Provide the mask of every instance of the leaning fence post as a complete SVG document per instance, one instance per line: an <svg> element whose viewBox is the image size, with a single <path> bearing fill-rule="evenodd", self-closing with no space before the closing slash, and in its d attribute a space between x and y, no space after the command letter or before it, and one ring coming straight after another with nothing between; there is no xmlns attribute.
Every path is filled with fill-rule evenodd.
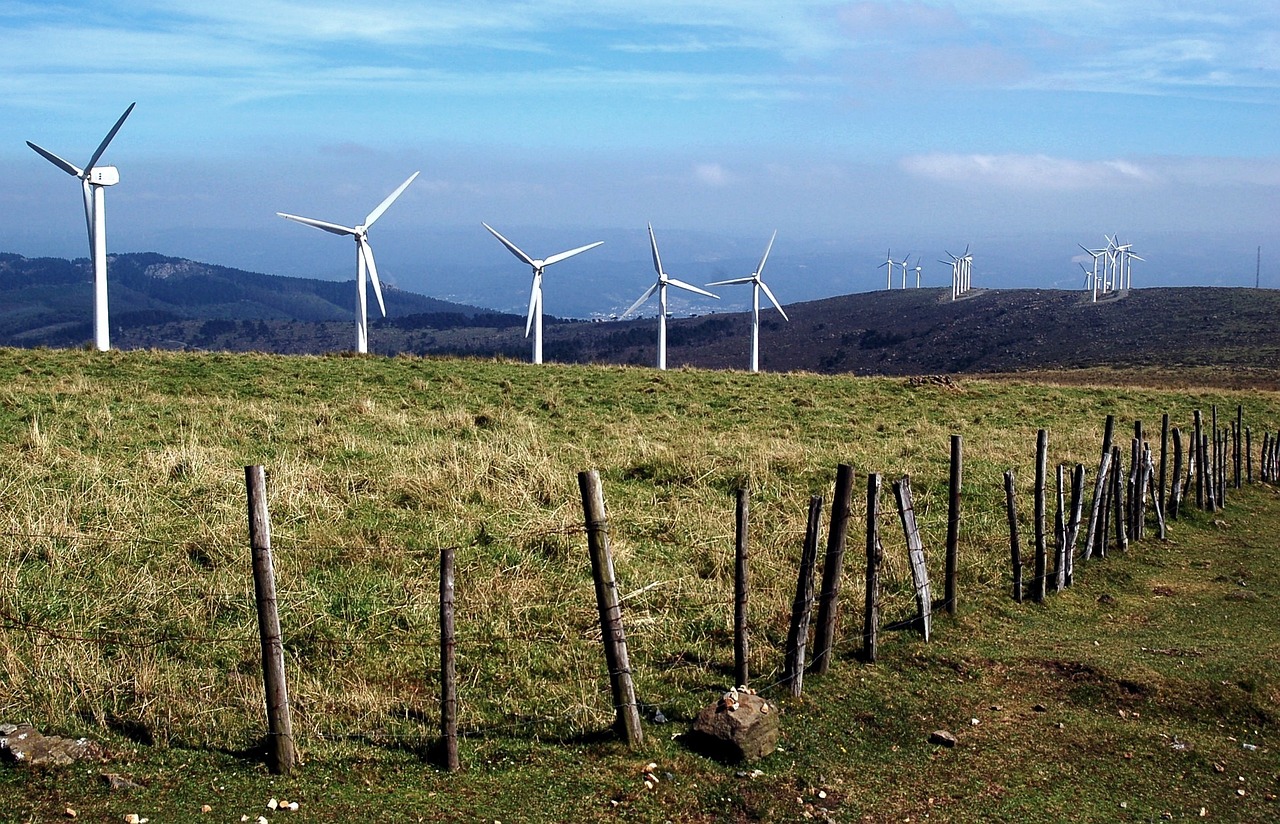
<svg viewBox="0 0 1280 824"><path fill-rule="evenodd" d="M1015 477L1014 470L1010 469L1005 471L1004 476L1007 515L1010 534L1010 547L1012 574L1012 591L1013 599L1019 603L1023 603L1023 591L1022 566L1019 534L1015 500Z"/></svg>
<svg viewBox="0 0 1280 824"><path fill-rule="evenodd" d="M924 554L924 549L914 512L909 476L905 476L893 484L900 517L906 541L916 595L917 611L917 623L926 643L930 640L931 630L932 600Z"/></svg>
<svg viewBox="0 0 1280 824"><path fill-rule="evenodd" d="M1157 496L1163 509L1167 488L1167 451L1169 447L1169 413L1163 413L1162 418L1158 486Z"/></svg>
<svg viewBox="0 0 1280 824"><path fill-rule="evenodd" d="M734 682L736 686L747 686L749 677L748 595L749 587L748 562L748 541L749 491L746 487L737 489L735 513L735 577L734 624L735 630L734 653Z"/></svg>
<svg viewBox="0 0 1280 824"><path fill-rule="evenodd" d="M813 574L816 558L822 503L821 496L812 496L809 505L805 539L801 555L798 578L785 654L783 682L788 684L790 695L797 697L802 694L804 668L809 626L813 603Z"/></svg>
<svg viewBox="0 0 1280 824"><path fill-rule="evenodd" d="M1181 429L1175 426L1172 431L1174 459L1173 463L1171 484L1169 488L1167 508L1171 519L1177 520L1183 491L1183 457Z"/></svg>
<svg viewBox="0 0 1280 824"><path fill-rule="evenodd" d="M1100 521L1105 521L1105 510L1102 506L1106 493L1104 485L1106 481L1107 469L1111 456L1111 446L1114 433L1115 420L1113 415L1108 415L1105 422L1104 435L1098 473L1095 479L1095 488L1091 506L1084 547L1084 553L1086 558L1095 553L1095 545L1097 541Z"/></svg>
<svg viewBox="0 0 1280 824"><path fill-rule="evenodd" d="M1071 515L1067 525L1065 541L1065 586L1073 585L1074 571L1075 547L1079 532L1081 522L1083 505L1085 468L1083 464L1077 464L1072 474Z"/></svg>
<svg viewBox="0 0 1280 824"><path fill-rule="evenodd" d="M1054 520L1055 555L1054 570L1052 577L1055 592L1062 592L1066 586L1066 521L1068 514L1066 510L1065 469L1063 464L1057 463L1055 470L1055 480L1056 500Z"/></svg>
<svg viewBox="0 0 1280 824"><path fill-rule="evenodd" d="M875 663L878 649L879 600L879 571L881 560L881 544L878 533L879 500L881 485L881 476L875 472L867 475L866 544L865 605L864 613L862 658L867 663Z"/></svg>
<svg viewBox="0 0 1280 824"><path fill-rule="evenodd" d="M838 618L838 601L850 513L854 473L853 467L847 464L838 464L830 518L829 530L819 603L817 626L815 630L811 670L816 674L823 674L828 671L834 645Z"/></svg>
<svg viewBox="0 0 1280 824"><path fill-rule="evenodd" d="M275 774L286 775L293 771L297 753L292 731L291 715L284 666L284 653L278 613L271 548L270 521L267 504L265 471L261 465L245 466L249 528L256 603L261 646L265 698L268 722L268 741L269 770Z"/></svg>
<svg viewBox="0 0 1280 824"><path fill-rule="evenodd" d="M944 608L948 614L955 614L957 607L958 550L960 523L961 492L962 476L962 439L960 435L952 434L951 440L949 487L948 524L946 543L944 586Z"/></svg>
<svg viewBox="0 0 1280 824"><path fill-rule="evenodd" d="M1122 470L1122 455L1119 445L1113 448L1113 463L1115 467L1113 487L1116 537L1118 551L1127 551L1129 543L1125 514L1126 510L1125 499L1125 482Z"/></svg>
<svg viewBox="0 0 1280 824"><path fill-rule="evenodd" d="M583 506L588 543L607 666L609 670L612 698L615 710L615 726L624 737L631 748L636 748L644 742L632 679L626 641L621 618L621 608L609 542L607 517L598 471L579 471L578 478Z"/></svg>
<svg viewBox="0 0 1280 824"><path fill-rule="evenodd" d="M457 699L455 642L455 592L454 565L455 547L441 548L440 565L440 610L439 615L440 635L441 707L441 740L444 766L450 773L460 768L457 733Z"/></svg>

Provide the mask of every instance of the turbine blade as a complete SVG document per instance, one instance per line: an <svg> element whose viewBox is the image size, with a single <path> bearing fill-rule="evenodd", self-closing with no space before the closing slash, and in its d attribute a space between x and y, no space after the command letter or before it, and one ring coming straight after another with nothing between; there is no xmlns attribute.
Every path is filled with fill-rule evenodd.
<svg viewBox="0 0 1280 824"><path fill-rule="evenodd" d="M377 206L366 218L364 222L364 226L366 230L374 224L389 207L416 178L420 173L416 171L394 191Z"/></svg>
<svg viewBox="0 0 1280 824"><path fill-rule="evenodd" d="M705 284L705 286L737 285L754 283L756 281L756 277L750 276L719 281Z"/></svg>
<svg viewBox="0 0 1280 824"><path fill-rule="evenodd" d="M526 330L525 336L528 337L530 333L541 290L541 275L536 273L533 278L527 317Z"/></svg>
<svg viewBox="0 0 1280 824"><path fill-rule="evenodd" d="M674 278L668 277L667 282L670 285L713 298L719 299L719 296L700 288Z"/></svg>
<svg viewBox="0 0 1280 824"><path fill-rule="evenodd" d="M129 104L129 106L120 117L98 147L94 154L84 168L84 174L93 168L117 133L126 119L132 111L137 102Z"/></svg>
<svg viewBox="0 0 1280 824"><path fill-rule="evenodd" d="M651 241L652 256L656 272L661 276L664 274L663 271L655 235L652 228L651 224L648 224L648 230Z"/></svg>
<svg viewBox="0 0 1280 824"><path fill-rule="evenodd" d="M763 291L775 308L781 313L785 320L789 321L789 319L780 303L773 294L767 285L762 280L759 285Z"/></svg>
<svg viewBox="0 0 1280 824"><path fill-rule="evenodd" d="M493 235L515 256L526 264L536 268L533 259L526 254L515 245L486 223L481 224Z"/></svg>
<svg viewBox="0 0 1280 824"><path fill-rule="evenodd" d="M39 154L67 173L80 178L83 174L82 170L62 158L30 141L27 141L27 145Z"/></svg>
<svg viewBox="0 0 1280 824"><path fill-rule="evenodd" d="M603 244L603 240L593 243L551 256L545 259L543 263L544 266L559 262L596 247Z"/></svg>
<svg viewBox="0 0 1280 824"><path fill-rule="evenodd" d="M356 236L357 233L355 229L324 221L283 213L277 212L278 216L293 221L317 228L334 234L341 235Z"/></svg>
<svg viewBox="0 0 1280 824"><path fill-rule="evenodd" d="M377 301L382 315L386 317L386 311L380 284L380 282L371 247L367 241L362 238L358 238L357 243L366 264Z"/></svg>
<svg viewBox="0 0 1280 824"><path fill-rule="evenodd" d="M776 229L772 235L755 273L756 277L760 277L762 274L768 257L777 234Z"/></svg>
<svg viewBox="0 0 1280 824"><path fill-rule="evenodd" d="M656 282L648 288L641 297L619 316L619 319L624 318L645 303L659 288L659 283Z"/></svg>

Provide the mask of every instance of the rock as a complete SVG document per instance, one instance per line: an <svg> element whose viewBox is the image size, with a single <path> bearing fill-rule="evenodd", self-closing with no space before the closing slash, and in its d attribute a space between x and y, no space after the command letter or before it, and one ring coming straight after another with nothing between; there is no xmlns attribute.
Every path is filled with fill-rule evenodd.
<svg viewBox="0 0 1280 824"><path fill-rule="evenodd" d="M83 760L106 761L104 749L97 743L84 738L74 739L45 735L27 724L5 725L13 730L0 738L0 759L13 762L26 767L64 767Z"/></svg>
<svg viewBox="0 0 1280 824"><path fill-rule="evenodd" d="M777 713L772 711L767 701L758 695L737 691L734 701L719 700L703 709L694 722L690 743L714 758L731 762L760 759L774 751L780 736Z"/></svg>
<svg viewBox="0 0 1280 824"><path fill-rule="evenodd" d="M955 747L959 740L951 732L944 730L936 730L929 735L929 743L944 746L950 748Z"/></svg>

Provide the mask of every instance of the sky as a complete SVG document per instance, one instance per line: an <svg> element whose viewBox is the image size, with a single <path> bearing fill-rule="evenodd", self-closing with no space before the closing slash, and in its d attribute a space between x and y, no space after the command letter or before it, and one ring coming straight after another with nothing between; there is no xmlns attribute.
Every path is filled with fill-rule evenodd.
<svg viewBox="0 0 1280 824"><path fill-rule="evenodd" d="M937 260L971 246L975 286L1080 288L1081 243L1096 248L1116 234L1146 259L1134 269L1134 285L1280 285L1280 34L1280 5L1273 0L978 0L879 2L716 0L473 2L293 2L289 0L0 2L0 252L82 258L88 250L77 183L25 146L28 140L82 165L130 102L137 106L99 163L119 166L122 183L107 191L108 244L112 252L152 251L275 274L350 279L355 271L351 242L275 217L279 210L353 226L415 170L422 173L369 234L385 281L426 294L513 310L526 304L529 272L479 225L488 222L536 258L602 239L606 245L547 270L546 311L582 316L625 309L653 278L645 224L653 224L669 274L697 283L751 274L772 231L779 232L765 275L783 303L885 287L885 253L921 257L927 285L947 285L951 271ZM739 309L749 290L737 290L718 306Z"/></svg>

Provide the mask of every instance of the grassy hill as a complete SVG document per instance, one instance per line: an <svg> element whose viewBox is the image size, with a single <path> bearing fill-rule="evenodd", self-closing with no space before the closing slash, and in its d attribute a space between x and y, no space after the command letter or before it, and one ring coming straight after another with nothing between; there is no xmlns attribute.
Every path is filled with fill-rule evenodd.
<svg viewBox="0 0 1280 824"><path fill-rule="evenodd" d="M300 800L306 820L798 820L806 814L838 820L1155 820L1169 816L1267 821L1276 811L1276 714L1280 709L1280 634L1272 615L1280 589L1280 497L1258 483L1232 495L1224 513L1187 513L1164 544L1151 539L1105 561L1079 561L1076 587L1039 605L1011 603L1001 473L1016 467L1026 523L1036 429L1049 429L1052 462L1095 464L1104 416L1156 425L1164 411L1186 428L1195 409L1242 407L1256 438L1280 425L1280 393L1186 385L1168 389L964 379L951 386L887 378L519 364L487 360L0 350L0 470L5 540L0 591L0 721L31 720L47 730L105 739L116 762L47 776L0 768L6 814L17 820L60 820L69 806L89 820L118 820L131 811L156 820L252 820L271 796ZM930 645L908 632L888 633L875 666L858 662L864 500L855 494L842 629L831 674L808 678L803 699L783 699L776 687L809 495L828 495L838 461L893 478L910 473L931 572L938 577L946 516L947 443L952 432L966 440L960 615L938 620ZM733 489L751 486L753 680L782 710L783 749L756 765L726 767L689 751L673 735L730 684ZM295 725L307 763L290 779L267 777L254 750L264 725L241 467L265 464ZM644 749L629 753L608 734L611 712L574 476L587 467L602 470L635 677L646 720ZM436 727L436 568L439 547L456 545L463 774L445 775L428 762ZM883 620L906 618L913 608L903 539L886 492ZM113 795L96 777L104 769L134 778L143 789ZM927 743L938 727L961 737L955 750ZM653 761L661 783L646 790L641 773Z"/></svg>

